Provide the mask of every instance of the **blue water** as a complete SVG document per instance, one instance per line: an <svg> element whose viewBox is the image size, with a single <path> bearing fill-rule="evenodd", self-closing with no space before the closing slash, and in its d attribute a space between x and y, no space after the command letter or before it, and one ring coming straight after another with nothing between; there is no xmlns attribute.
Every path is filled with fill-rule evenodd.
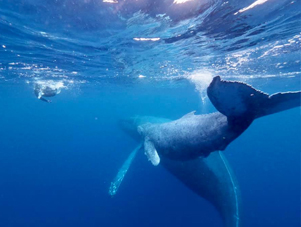
<svg viewBox="0 0 301 227"><path fill-rule="evenodd" d="M173 0L161 1L145 1L124 0L114 4L101 1L87 0L40 1L36 0L0 0L0 226L8 227L29 226L109 226L114 227L159 226L222 226L222 221L213 206L189 190L160 166L153 167L141 151L134 161L116 196L112 198L108 193L109 186L125 159L138 144L118 128L117 120L135 115L150 115L176 119L193 110L202 113L213 112L214 108L206 96L205 89L212 76L219 75L226 79L244 81L268 93L300 90L300 42L301 38L300 1L273 0L261 1L252 8L253 1L194 0L183 4L174 4ZM264 226L300 226L300 164L301 130L300 107L256 120L247 131L230 145L224 152L236 175L241 189L243 208L242 221L245 227ZM61 93L51 99L52 103L40 102L33 93L34 84L40 82L51 83L61 87Z"/></svg>

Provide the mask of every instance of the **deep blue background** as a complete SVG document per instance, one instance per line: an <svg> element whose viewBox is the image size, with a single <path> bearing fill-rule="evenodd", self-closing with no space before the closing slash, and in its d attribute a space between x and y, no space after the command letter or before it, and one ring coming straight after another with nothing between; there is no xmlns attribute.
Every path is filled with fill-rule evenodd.
<svg viewBox="0 0 301 227"><path fill-rule="evenodd" d="M220 218L214 208L207 202L195 195L161 167L153 167L141 152L135 160L116 196L112 199L108 193L110 183L130 151L136 146L135 142L117 127L117 120L137 114L153 115L171 118L177 118L190 111L198 109L199 112L211 112L213 108L207 99L203 105L192 85L176 86L151 86L147 84L138 86L120 86L116 85L93 87L82 87L81 92L66 90L53 99L53 103L49 104L36 99L30 86L11 84L2 84L0 91L0 136L0 226L110 226L114 227L129 226L222 226ZM243 204L243 217L244 226L300 226L300 108L257 119L247 131L227 148L225 153L237 176L241 189Z"/></svg>
<svg viewBox="0 0 301 227"><path fill-rule="evenodd" d="M269 93L294 90L300 90L300 31L301 25L300 0L278 0L268 1L244 12L238 11L252 5L256 0L195 0L185 4L173 4L174 0L119 0L119 4L105 3L101 0L0 0L0 227L78 227L89 226L132 227L199 226L222 227L222 221L213 206L193 193L160 166L153 167L142 152L138 154L115 197L111 198L108 193L109 186L125 159L138 144L117 127L117 120L139 114L176 119L196 109L200 114L215 111L207 98L203 104L196 87L204 93L206 77L217 75L250 83L255 87ZM242 221L245 227L284 227L300 227L300 165L301 131L300 107L256 120L247 131L230 145L224 152L236 174L240 185L243 204ZM34 82L60 81L68 88L52 99L52 104L39 101L33 94ZM133 38L161 38L156 41L138 41Z"/></svg>

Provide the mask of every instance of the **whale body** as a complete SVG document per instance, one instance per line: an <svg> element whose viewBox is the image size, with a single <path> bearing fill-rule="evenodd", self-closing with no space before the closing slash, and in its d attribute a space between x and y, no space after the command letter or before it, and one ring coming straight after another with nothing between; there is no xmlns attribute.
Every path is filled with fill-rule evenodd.
<svg viewBox="0 0 301 227"><path fill-rule="evenodd" d="M197 115L193 112L189 113L177 120L164 123L152 123L148 122L139 126L138 131L141 137L144 141L144 146L145 152L152 164L158 165L160 161L160 157L164 156L170 159L179 160L191 160L201 156L206 157L212 152L221 150L225 150L228 145L246 130L255 119L264 116L300 106L301 102L301 92L290 92L274 94L270 96L244 83L225 81L218 76L212 79L212 81L207 90L207 94L210 100L218 111L210 114Z"/></svg>

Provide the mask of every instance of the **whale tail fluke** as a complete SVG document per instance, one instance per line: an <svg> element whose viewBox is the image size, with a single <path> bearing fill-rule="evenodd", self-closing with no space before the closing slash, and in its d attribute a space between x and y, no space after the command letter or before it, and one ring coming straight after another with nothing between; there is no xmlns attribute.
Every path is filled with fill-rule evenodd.
<svg viewBox="0 0 301 227"><path fill-rule="evenodd" d="M290 92L280 93L274 94L270 96L244 83L240 82L224 81L219 76L213 77L213 79L207 90L207 94L210 100L217 110L223 114L228 117L235 118L244 118L253 119L297 107L301 105L301 92Z"/></svg>
<svg viewBox="0 0 301 227"><path fill-rule="evenodd" d="M262 103L262 106L261 111L258 111L256 116L254 117L257 118L279 112L293 108L301 106L301 92L299 91L297 92L291 92L277 93L270 96L268 98L266 101Z"/></svg>

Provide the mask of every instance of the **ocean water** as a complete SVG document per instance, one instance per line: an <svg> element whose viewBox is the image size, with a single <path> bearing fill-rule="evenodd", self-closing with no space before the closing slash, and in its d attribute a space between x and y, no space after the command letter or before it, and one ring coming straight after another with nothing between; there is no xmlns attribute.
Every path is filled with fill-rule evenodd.
<svg viewBox="0 0 301 227"><path fill-rule="evenodd" d="M17 0L0 0L0 226L7 227L64 226L157 227L166 226L180 227L187 226L224 226L218 213L212 205L192 192L160 166L154 168L141 151L135 158L116 195L112 198L108 193L110 184L124 161L137 144L118 127L118 120L137 115L148 115L176 119L196 109L197 114L215 112L214 108L206 96L206 89L213 76L218 75L225 79L243 81L267 93L301 90L300 74L301 4L299 0L228 0L193 0L185 2L170 0L122 0L118 1L86 0ZM224 152L237 178L241 190L243 210L241 221L245 227L257 226L294 227L300 226L300 167L301 127L300 108L297 108L258 119L237 139ZM34 93L34 84L47 84L62 90L48 103L38 100Z"/></svg>

